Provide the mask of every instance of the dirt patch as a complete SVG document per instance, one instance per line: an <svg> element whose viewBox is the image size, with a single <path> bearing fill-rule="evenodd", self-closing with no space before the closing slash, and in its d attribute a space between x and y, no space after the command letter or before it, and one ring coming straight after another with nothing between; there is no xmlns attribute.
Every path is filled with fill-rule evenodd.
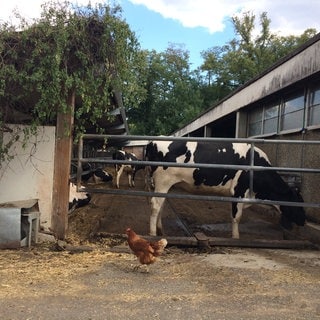
<svg viewBox="0 0 320 320"><path fill-rule="evenodd" d="M57 243L40 243L29 249L0 250L0 301L1 319L23 320L30 319L106 319L236 319L319 319L320 256L319 251L219 248L205 249L168 247L162 257L147 270L138 266L138 262L129 249L125 238L121 235L129 224L140 234L148 234L149 220L148 201L145 197L135 198L124 196L100 195L95 194L90 205L73 212L70 216L67 247ZM170 201L166 206L165 229L168 234L185 233L185 228L177 223L174 215L178 214L190 230L203 229L208 233L230 236L229 206L204 202L198 204L185 201ZM268 213L260 215L254 212L245 216L242 225L242 237L281 237L275 217ZM102 231L120 234L106 238L95 235Z"/></svg>
<svg viewBox="0 0 320 320"><path fill-rule="evenodd" d="M318 293L320 282L320 257L318 252L277 251L271 250L215 248L210 254L172 248L168 248L163 256L147 271L143 268L136 270L137 261L124 244L114 250L119 252L109 252L106 245L93 245L93 251L72 254L68 251L55 251L53 247L41 245L30 250L0 250L0 303L2 319L56 319L58 315L66 319L197 319L222 319L318 319L320 311Z"/></svg>

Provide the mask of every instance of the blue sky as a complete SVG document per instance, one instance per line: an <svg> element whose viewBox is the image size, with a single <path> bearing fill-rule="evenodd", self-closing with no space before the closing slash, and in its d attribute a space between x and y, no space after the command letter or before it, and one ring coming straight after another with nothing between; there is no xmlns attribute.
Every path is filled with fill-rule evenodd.
<svg viewBox="0 0 320 320"><path fill-rule="evenodd" d="M211 47L223 45L234 37L233 28L229 18L226 18L226 26L225 30L212 33L209 32L207 28L198 26L193 28L185 27L177 20L169 18L165 18L159 13L152 11L141 5L135 5L126 0L127 1L121 1L121 6L123 10L123 15L130 27L132 31L134 31L143 49L154 49L158 52L165 51L170 43L185 45L184 48L189 51L190 55L191 68L193 69L197 67L202 63L201 52Z"/></svg>
<svg viewBox="0 0 320 320"><path fill-rule="evenodd" d="M120 4L123 9L123 17L130 26L131 30L135 32L142 49L154 49L159 52L164 51L170 43L182 45L190 54L191 69L195 69L202 63L201 52L215 46L220 46L226 43L234 37L234 31L230 20L232 16L250 11L258 17L262 12L266 12L271 20L271 31L280 35L299 35L308 28L315 28L319 33L320 29L319 13L320 9L320 0L310 0L306 1L298 0L283 1L271 0L153 0L90 0L91 4L107 2ZM17 9L24 18L35 18L40 15L41 5L47 0L30 0L26 1L16 0L0 0L0 21L13 21L12 14L13 9ZM68 0L71 2L87 6L89 0ZM64 0L53 0L57 2L64 2Z"/></svg>

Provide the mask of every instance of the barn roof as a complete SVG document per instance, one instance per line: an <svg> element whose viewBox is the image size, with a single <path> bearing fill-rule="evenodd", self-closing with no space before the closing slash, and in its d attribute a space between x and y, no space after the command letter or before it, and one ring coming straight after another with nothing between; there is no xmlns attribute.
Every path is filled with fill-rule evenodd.
<svg viewBox="0 0 320 320"><path fill-rule="evenodd" d="M245 107L266 97L274 95L282 89L297 82L320 73L320 61L318 52L320 48L320 32L290 53L279 60L263 72L250 80L242 86L238 88L190 121L182 127L171 134L177 136L186 136L192 134L198 130L213 122L222 119L226 119L222 127L230 126L231 121L236 122L236 112Z"/></svg>
<svg viewBox="0 0 320 320"><path fill-rule="evenodd" d="M86 133L96 133L97 127L104 128L106 134L115 135L125 135L129 133L125 109L123 105L122 97L120 92L114 92L113 97L110 108L110 113L103 117L98 120L96 125L86 124ZM29 124L32 120L32 111L34 102L30 96L30 101L26 101L22 102L19 106L8 106L10 105L1 106L3 111L4 122L10 124ZM75 108L80 106L80 102L76 102Z"/></svg>
<svg viewBox="0 0 320 320"><path fill-rule="evenodd" d="M125 109L120 91L116 91L113 95L113 106L110 110L109 116L113 117L104 117L99 119L97 125L100 127L105 129L105 134L116 135L125 135L129 134L129 130L127 120ZM96 133L96 126L89 126L89 124L86 128L86 133Z"/></svg>

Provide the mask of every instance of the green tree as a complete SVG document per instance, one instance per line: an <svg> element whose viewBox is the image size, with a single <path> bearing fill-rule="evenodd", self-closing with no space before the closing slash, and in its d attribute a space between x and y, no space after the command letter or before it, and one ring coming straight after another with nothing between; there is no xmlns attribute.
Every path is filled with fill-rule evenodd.
<svg viewBox="0 0 320 320"><path fill-rule="evenodd" d="M175 44L171 44L165 52L159 53L155 51L145 51L146 67L143 84L145 85L146 99L140 103L139 107L129 109L128 114L132 133L146 135L168 135L198 115L202 108L203 103L197 81L193 78L189 68L189 53L183 46Z"/></svg>
<svg viewBox="0 0 320 320"><path fill-rule="evenodd" d="M96 124L101 117L108 117L108 113L113 106L111 102L114 90L122 92L126 103L134 107L142 99L144 91L135 76L139 71L142 61L139 44L134 34L122 17L121 7L98 4L97 6L75 7L69 2L63 3L48 3L43 6L41 17L28 24L23 17L19 16L21 23L17 28L5 22L0 27L0 119L1 131L5 130L4 126L6 121L8 106L12 109L29 113L31 117L27 122L33 128L38 125L55 123L58 111L64 113L69 112L68 98L73 92L76 97L76 108L75 113L76 133L84 132L86 123ZM3 147L0 151L2 156L7 149Z"/></svg>
<svg viewBox="0 0 320 320"><path fill-rule="evenodd" d="M202 91L205 97L205 101L212 99L211 104L215 101L219 100L236 88L242 85L259 74L281 58L286 55L312 37L316 34L316 29L308 29L300 36L278 36L270 31L270 20L267 16L266 11L259 16L260 32L255 36L256 31L255 28L256 16L250 12L246 12L241 16L236 16L231 19L235 30L236 37L223 46L217 46L201 52L204 61L200 68L205 75L205 84Z"/></svg>

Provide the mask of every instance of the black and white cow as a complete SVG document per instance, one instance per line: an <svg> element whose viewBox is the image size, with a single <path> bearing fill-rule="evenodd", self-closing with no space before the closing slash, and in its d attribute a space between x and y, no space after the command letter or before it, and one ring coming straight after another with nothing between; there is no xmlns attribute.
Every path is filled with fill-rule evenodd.
<svg viewBox="0 0 320 320"><path fill-rule="evenodd" d="M93 180L95 183L102 182L111 182L113 179L112 175L110 174L106 171L101 168L96 168L92 173Z"/></svg>
<svg viewBox="0 0 320 320"><path fill-rule="evenodd" d="M113 180L113 178L111 174L99 167L94 169L93 169L91 164L89 163L83 163L82 166L81 182L87 183L88 182L92 182L96 183L103 182L109 182ZM77 169L77 165L74 165L74 169L72 169L76 172L72 175L73 179L75 179L77 175L76 173Z"/></svg>
<svg viewBox="0 0 320 320"><path fill-rule="evenodd" d="M142 169L142 166L123 164L115 164L115 184L117 188L119 188L119 184L121 175L122 175L123 171L127 173L129 186L134 187L135 185L134 180L136 172L140 169ZM113 153L113 160L134 161L138 161L138 159L134 153L130 153L122 150L118 150Z"/></svg>
<svg viewBox="0 0 320 320"><path fill-rule="evenodd" d="M77 185L72 182L70 182L69 187L69 213L78 208L86 205L89 204L89 203L91 199L91 195L87 193L77 191Z"/></svg>
<svg viewBox="0 0 320 320"><path fill-rule="evenodd" d="M245 198L249 197L250 171L219 168L191 168L152 166L152 173L155 192L167 193L171 187L177 183L184 183L188 190L196 193L203 192L227 196ZM146 160L151 161L171 162L195 164L248 165L250 164L250 151L251 145L245 143L213 142L155 141L149 143L146 148ZM285 183L276 171L254 171L253 180L253 193L256 198L281 201L303 202L302 197ZM276 206L281 213L281 224L286 228L290 229L293 223L303 227L305 220L305 215L303 207L287 206ZM153 197L151 201L150 234L155 235L162 232L161 211L165 198ZM251 204L232 202L232 238L239 238L239 224L244 208ZM271 165L266 154L255 146L254 153L254 165L270 167Z"/></svg>

